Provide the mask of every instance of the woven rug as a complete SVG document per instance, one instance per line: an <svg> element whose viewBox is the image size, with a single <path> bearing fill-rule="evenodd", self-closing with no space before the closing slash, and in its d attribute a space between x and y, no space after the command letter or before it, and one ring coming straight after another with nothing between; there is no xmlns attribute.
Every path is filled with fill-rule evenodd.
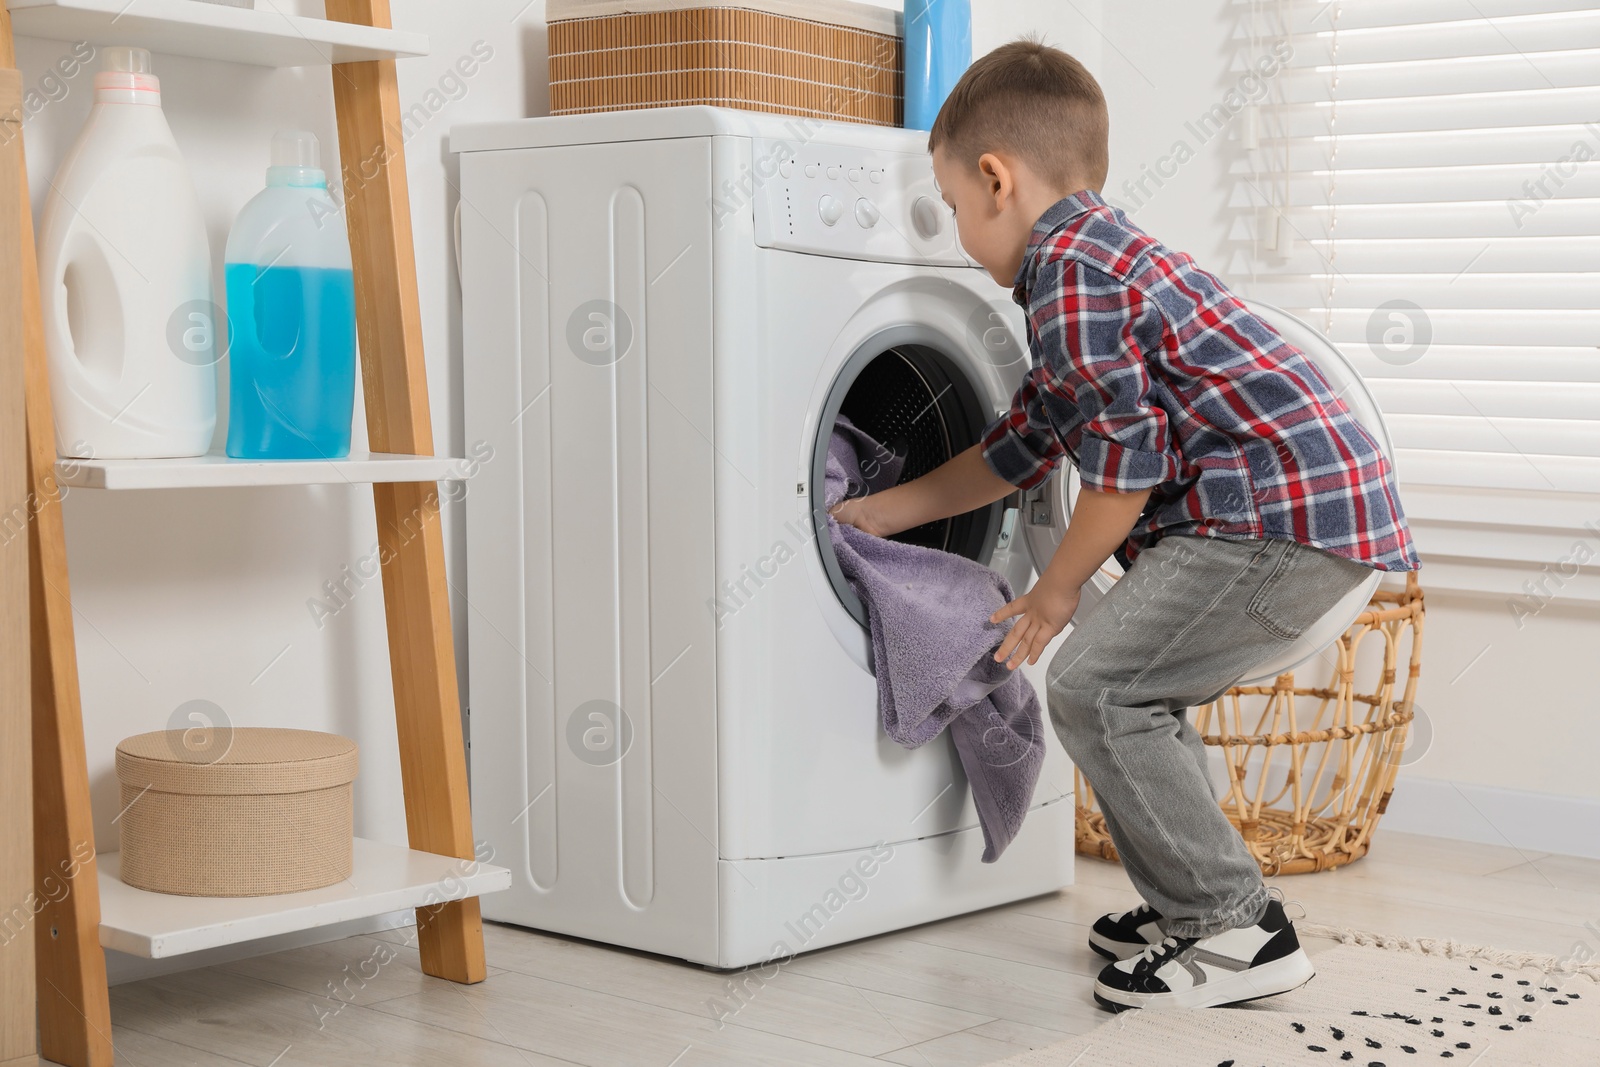
<svg viewBox="0 0 1600 1067"><path fill-rule="evenodd" d="M1192 1011L1127 1011L1114 1016L1091 1033L1003 1061L1014 1067L1295 1067L1300 1065L1386 1067L1442 1061L1466 1067L1600 1067L1600 964L1465 946L1450 941L1412 940L1338 931L1301 923L1302 936L1334 936L1343 944L1313 956L1318 975L1301 990L1239 1007Z"/></svg>

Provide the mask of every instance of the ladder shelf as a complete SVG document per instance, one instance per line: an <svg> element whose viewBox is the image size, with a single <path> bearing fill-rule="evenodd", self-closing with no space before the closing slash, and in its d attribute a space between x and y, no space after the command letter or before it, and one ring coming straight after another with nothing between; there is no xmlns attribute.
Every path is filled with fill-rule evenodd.
<svg viewBox="0 0 1600 1067"><path fill-rule="evenodd" d="M484 981L486 969L478 895L507 887L510 872L475 862L437 482L466 477L461 461L434 456L395 59L426 53L426 37L392 30L388 0L326 0L327 21L179 0L0 0L0 71L15 67L14 35L143 46L157 52L268 66L329 65L342 160L378 160L377 173L346 184L345 213L351 243L369 454L336 461L241 462L220 457L151 461L57 461L42 324L31 208L25 181L4 209L20 221L0 231L0 278L20 277L29 514L27 522L35 878L73 869L72 891L43 905L34 917L40 1053L68 1067L107 1067L114 1062L104 946L164 956L416 906L421 969L461 984ZM371 483L375 508L409 849L356 839L356 870L350 882L305 894L225 900L144 894L118 881L116 853L83 859L83 843L94 841L61 499L63 486L129 489L304 484ZM20 138L8 148L20 158Z"/></svg>

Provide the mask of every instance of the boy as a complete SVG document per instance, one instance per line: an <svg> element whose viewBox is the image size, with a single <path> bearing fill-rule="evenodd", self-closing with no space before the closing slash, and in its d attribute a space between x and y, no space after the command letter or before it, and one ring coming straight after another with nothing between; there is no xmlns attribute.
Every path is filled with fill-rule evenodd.
<svg viewBox="0 0 1600 1067"><path fill-rule="evenodd" d="M1078 467L1083 485L1069 528L1037 584L990 619L1017 619L994 655L1011 668L1034 661L1075 615L1081 587L1115 551L1132 569L1097 609L1079 620L1048 668L1047 700L1056 734L1093 786L1123 864L1144 903L1095 923L1090 946L1110 960L1095 985L1096 1000L1113 1011L1136 1006L1204 1007L1274 995L1300 986L1315 973L1277 899L1269 895L1253 857L1216 802L1205 767L1204 746L1185 709L1209 701L1294 639L1375 569L1410 570L1419 566L1385 457L1308 360L1244 307L1218 279L1146 235L1098 196L1107 174L1108 116L1101 89L1083 66L1061 51L1022 39L976 61L953 90L929 135L934 173L965 249L1026 309L1032 363L1009 412L988 426L980 443L922 478L840 505L835 517L881 537L979 507L1044 481L1065 458Z"/></svg>

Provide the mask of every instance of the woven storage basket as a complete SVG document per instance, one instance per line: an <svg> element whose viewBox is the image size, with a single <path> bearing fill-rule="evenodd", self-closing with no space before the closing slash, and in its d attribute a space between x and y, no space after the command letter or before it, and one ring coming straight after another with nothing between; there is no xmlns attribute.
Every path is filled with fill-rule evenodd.
<svg viewBox="0 0 1600 1067"><path fill-rule="evenodd" d="M1367 853L1378 822L1386 808L1405 747L1420 670L1424 612L1423 593L1412 571L1403 590L1382 590L1328 653L1334 663L1326 687L1296 686L1294 674L1280 675L1271 686L1235 687L1215 703L1194 710L1195 724L1206 745L1222 749L1229 781L1220 803L1267 875L1312 872L1344 865ZM1090 786L1077 771L1077 852L1116 861L1117 857ZM1323 658L1301 674L1322 669Z"/></svg>
<svg viewBox="0 0 1600 1067"><path fill-rule="evenodd" d="M681 0L549 0L546 8L552 115L677 105L711 105L892 126L900 122L902 54L896 11L842 0L753 0L727 6Z"/></svg>
<svg viewBox="0 0 1600 1067"><path fill-rule="evenodd" d="M352 862L352 782L357 770L357 748L352 740L328 733L276 728L241 728L211 731L201 745L185 730L156 731L127 738L116 747L116 768L121 787L121 878L135 888L178 895L233 897L295 892L329 885L350 877Z"/></svg>

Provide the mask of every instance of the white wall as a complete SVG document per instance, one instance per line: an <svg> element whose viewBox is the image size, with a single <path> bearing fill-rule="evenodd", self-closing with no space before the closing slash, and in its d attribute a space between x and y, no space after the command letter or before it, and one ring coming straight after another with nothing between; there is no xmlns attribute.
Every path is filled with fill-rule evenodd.
<svg viewBox="0 0 1600 1067"><path fill-rule="evenodd" d="M404 841L380 586L374 581L319 631L306 604L374 545L370 492L330 487L118 494L75 491L66 505L88 752L100 849L116 848L113 746L125 735L165 727L180 704L197 698L213 701L237 724L276 724L337 731L358 739L364 757L357 788L357 832L387 841ZM1600 621L1555 606L1520 632L1508 632L1499 604L1440 597L1429 620L1427 678L1422 697L1438 737L1415 771L1435 779L1600 799L1600 785L1587 764L1600 735L1594 689L1575 665L1598 644ZM449 236L457 170L445 140L452 123L540 114L547 108L543 0L474 0L470 4L394 0L394 24L431 35L432 55L400 64L401 100L439 105L407 145L425 342L438 450L461 454L459 302ZM1234 49L1236 5L1220 0L1161 5L1159 33L1146 5L975 0L975 42L979 52L1028 30L1080 56L1102 80L1112 106L1111 197L1126 201L1122 186L1188 136L1184 123L1215 103L1238 78L1225 64ZM218 261L232 215L260 186L271 130L306 126L322 136L326 158L337 156L328 70L267 70L157 56L166 110L199 187ZM1143 227L1227 277L1239 253L1228 205L1235 146L1219 136L1205 143L1134 215ZM88 110L90 74L83 74L25 125L35 206ZM461 508L453 507L445 520L458 648L465 663ZM21 39L18 60L28 83L35 83L68 44ZM494 52L462 87L441 79L481 40ZM1448 681L1484 642L1492 647L1458 685ZM320 14L319 0L301 0L298 11Z"/></svg>

